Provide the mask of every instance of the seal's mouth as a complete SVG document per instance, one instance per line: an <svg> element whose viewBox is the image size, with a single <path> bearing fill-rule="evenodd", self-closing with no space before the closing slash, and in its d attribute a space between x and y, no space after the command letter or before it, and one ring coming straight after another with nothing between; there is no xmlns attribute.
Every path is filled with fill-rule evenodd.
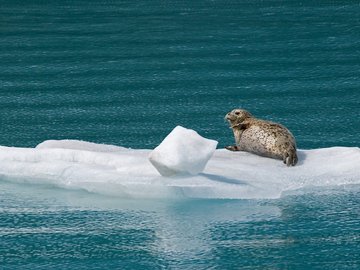
<svg viewBox="0 0 360 270"><path fill-rule="evenodd" d="M224 118L225 120L229 121L233 121L236 119L230 114L232 113L227 113Z"/></svg>
<svg viewBox="0 0 360 270"><path fill-rule="evenodd" d="M234 116L230 114L232 113L229 113L225 115L224 120L224 121L228 122L230 130L231 129L234 127L234 121L237 119L233 117Z"/></svg>

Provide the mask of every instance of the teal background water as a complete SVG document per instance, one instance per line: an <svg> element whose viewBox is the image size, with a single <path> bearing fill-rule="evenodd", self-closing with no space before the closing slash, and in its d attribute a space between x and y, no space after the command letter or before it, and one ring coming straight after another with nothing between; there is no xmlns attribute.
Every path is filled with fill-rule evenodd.
<svg viewBox="0 0 360 270"><path fill-rule="evenodd" d="M246 108L257 116L285 124L295 135L299 148L307 149L336 146L360 146L360 6L358 1L70 1L13 1L1 0L0 5L0 145L32 147L47 139L76 139L135 148L154 148L177 124L194 129L207 138L218 140L220 148L233 142L232 134L223 119L225 113L236 107ZM27 185L18 185L0 181L0 269L292 269L359 269L360 224L359 187L320 190L269 201L219 200L134 202L79 192Z"/></svg>
<svg viewBox="0 0 360 270"><path fill-rule="evenodd" d="M1 93L0 106L1 124L0 145L33 146L46 139L72 138L139 148L154 148L172 128L179 124L196 130L204 136L218 140L222 146L232 143L232 136L223 120L225 113L236 107L245 107L257 116L281 122L289 127L296 137L300 148L314 148L338 145L359 146L360 120L360 26L358 1L339 1L335 4L315 3L308 1L153 1L48 1L2 1L1 14L1 40L0 49Z"/></svg>

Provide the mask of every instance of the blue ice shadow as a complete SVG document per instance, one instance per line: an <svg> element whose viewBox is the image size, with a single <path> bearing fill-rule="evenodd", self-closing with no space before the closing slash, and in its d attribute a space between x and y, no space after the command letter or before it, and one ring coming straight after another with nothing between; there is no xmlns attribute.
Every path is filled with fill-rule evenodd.
<svg viewBox="0 0 360 270"><path fill-rule="evenodd" d="M307 157L307 153L306 155L305 151L299 150L297 152L298 159L297 166L302 165L303 165Z"/></svg>

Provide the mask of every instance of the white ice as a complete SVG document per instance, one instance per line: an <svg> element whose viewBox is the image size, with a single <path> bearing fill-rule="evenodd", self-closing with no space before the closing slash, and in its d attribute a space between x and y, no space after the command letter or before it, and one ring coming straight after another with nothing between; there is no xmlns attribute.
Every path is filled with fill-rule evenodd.
<svg viewBox="0 0 360 270"><path fill-rule="evenodd" d="M196 131L179 126L177 126L172 131L161 143L161 144L152 151L149 156L150 161L162 176L166 176L187 175L185 174L196 175L203 171L208 161L215 151L218 141L207 139L199 135Z"/></svg>
<svg viewBox="0 0 360 270"><path fill-rule="evenodd" d="M42 184L69 189L78 189L96 193L120 197L141 198L218 198L245 199L278 198L285 194L303 190L336 186L347 187L358 186L360 182L360 149L356 147L337 147L312 150L298 150L299 161L296 167L287 167L281 161L262 157L243 152L232 152L225 150L216 150L204 169L203 173L193 176L162 177L150 162L148 157L152 150L141 149L137 150L114 146L97 144L79 141L69 141L47 141L34 148L21 148L0 146L0 180L22 183Z"/></svg>

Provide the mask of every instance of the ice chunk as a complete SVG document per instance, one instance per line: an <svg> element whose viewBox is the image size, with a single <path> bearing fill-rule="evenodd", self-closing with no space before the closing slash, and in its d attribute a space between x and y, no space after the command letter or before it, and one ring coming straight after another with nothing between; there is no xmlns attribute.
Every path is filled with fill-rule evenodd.
<svg viewBox="0 0 360 270"><path fill-rule="evenodd" d="M203 171L209 159L210 159L214 152L218 143L217 141L204 138L197 133L196 131L179 126L177 126L172 131L161 143L161 144L152 151L149 156L149 160L162 176L171 176L181 174L188 174L195 175Z"/></svg>

